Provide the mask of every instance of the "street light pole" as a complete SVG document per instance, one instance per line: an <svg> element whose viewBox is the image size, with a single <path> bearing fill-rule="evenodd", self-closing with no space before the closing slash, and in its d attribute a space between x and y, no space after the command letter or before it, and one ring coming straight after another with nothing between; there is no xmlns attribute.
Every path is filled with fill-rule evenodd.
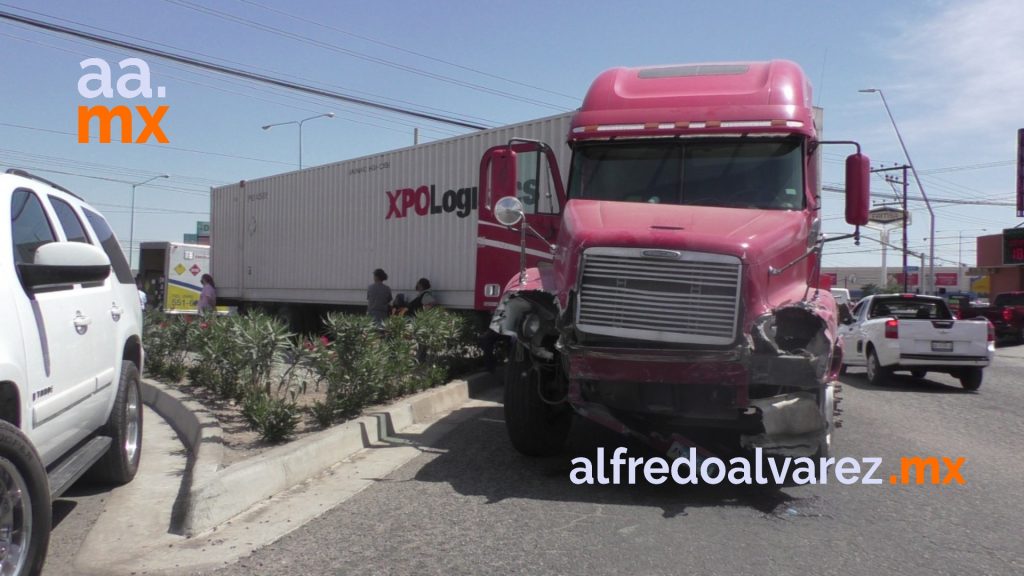
<svg viewBox="0 0 1024 576"><path fill-rule="evenodd" d="M144 181L138 183L132 184L130 201L131 205L130 210L130 232L128 258L130 268L133 258L134 234L135 199L135 191L138 186L144 185L154 180L161 178L169 178L169 175L165 174L161 174L150 178Z"/></svg>
<svg viewBox="0 0 1024 576"><path fill-rule="evenodd" d="M929 261L928 282L932 292L934 292L934 247L935 225L935 215L918 175L916 168L912 161L887 102L881 89L871 88L858 90L859 92L866 93L879 93L905 156L930 215L930 232Z"/></svg>
<svg viewBox="0 0 1024 576"><path fill-rule="evenodd" d="M299 169L302 170L302 126L307 121L323 117L332 118L336 115L332 112L329 112L302 119L303 120L292 121L270 124L262 126L262 130L268 130L273 127L292 124L298 125L298 130L299 144L298 148L299 156Z"/></svg>

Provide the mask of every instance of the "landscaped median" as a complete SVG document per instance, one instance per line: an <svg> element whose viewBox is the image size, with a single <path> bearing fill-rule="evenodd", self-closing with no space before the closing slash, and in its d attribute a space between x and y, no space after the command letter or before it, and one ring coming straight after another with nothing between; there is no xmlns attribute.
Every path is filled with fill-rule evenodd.
<svg viewBox="0 0 1024 576"><path fill-rule="evenodd" d="M189 453L189 462L173 518L172 532L191 537L221 524L258 503L318 475L340 461L365 448L387 444L389 437L412 425L422 423L460 406L496 380L488 375L477 375L407 397L391 405L371 408L362 416L328 429L273 448L252 458L224 467L220 466L223 453L221 428L204 407L152 380L144 380L144 401L175 428Z"/></svg>
<svg viewBox="0 0 1024 576"><path fill-rule="evenodd" d="M464 373L480 353L463 318L438 309L424 311L413 320L393 317L380 329L365 316L327 315L323 337L303 337L288 333L283 324L264 314L230 317L182 317L152 313L146 317L147 377L144 383L144 401L173 426L188 450L188 463L172 516L171 533L192 536L213 528L264 500L313 477L356 452L388 441L388 435L456 408L470 399L470 383L461 379L436 387L456 373Z"/></svg>

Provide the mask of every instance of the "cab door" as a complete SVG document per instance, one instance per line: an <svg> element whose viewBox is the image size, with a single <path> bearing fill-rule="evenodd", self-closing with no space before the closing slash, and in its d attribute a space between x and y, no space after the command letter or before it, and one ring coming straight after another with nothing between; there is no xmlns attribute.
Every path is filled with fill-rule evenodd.
<svg viewBox="0 0 1024 576"><path fill-rule="evenodd" d="M475 309L494 309L506 285L520 270L522 233L518 226L513 229L498 223L492 210L499 197L512 194L512 184L507 175L496 173L507 168L509 164L494 160L510 154L514 157L515 173L514 194L523 204L525 221L537 234L526 234L526 268L536 267L541 262L551 262L553 257L552 248L556 241L561 221L561 212L565 203L564 187L555 155L546 144L530 141L515 141L511 144L492 148L486 152L481 162L480 204L477 239L477 261ZM503 187L498 184L503 178L508 186Z"/></svg>
<svg viewBox="0 0 1024 576"><path fill-rule="evenodd" d="M76 310L91 320L88 328L90 345L95 346L94 371L96 378L94 394L76 419L76 425L85 426L87 430L94 430L105 423L110 399L115 393L120 375L119 355L120 351L118 325L136 310L126 310L114 292L118 279L111 273L102 281L79 284L75 285ZM48 199L64 241L90 244L102 249L99 238L88 232L84 222L84 216L68 202L51 194ZM133 298L128 305L138 301Z"/></svg>

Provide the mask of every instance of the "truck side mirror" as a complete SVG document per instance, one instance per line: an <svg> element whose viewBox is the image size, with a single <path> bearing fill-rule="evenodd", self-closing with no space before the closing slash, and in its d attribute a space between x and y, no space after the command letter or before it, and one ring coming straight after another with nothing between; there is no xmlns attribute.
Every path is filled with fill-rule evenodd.
<svg viewBox="0 0 1024 576"><path fill-rule="evenodd" d="M499 199L517 194L517 166L516 153L509 145L493 147L486 151L481 160L480 169L480 181L479 188L484 207L490 210L495 206L493 198Z"/></svg>
<svg viewBox="0 0 1024 576"><path fill-rule="evenodd" d="M522 202L514 196L506 196L499 199L494 208L495 219L500 223L508 227L514 226L525 218Z"/></svg>
<svg viewBox="0 0 1024 576"><path fill-rule="evenodd" d="M846 162L846 172L845 185L846 197L845 216L847 223L857 226L862 226L868 223L870 196L869 180L870 176L870 161L868 157L858 152L847 157Z"/></svg>

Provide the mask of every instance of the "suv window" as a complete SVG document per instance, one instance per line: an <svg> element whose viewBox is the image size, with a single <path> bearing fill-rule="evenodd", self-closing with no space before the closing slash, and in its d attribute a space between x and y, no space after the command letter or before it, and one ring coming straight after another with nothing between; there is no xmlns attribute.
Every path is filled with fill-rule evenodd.
<svg viewBox="0 0 1024 576"><path fill-rule="evenodd" d="M134 284L134 282L129 265L112 231L104 218L98 214L87 209L82 210L98 238L103 249L109 258L114 272L119 283L124 284Z"/></svg>
<svg viewBox="0 0 1024 576"><path fill-rule="evenodd" d="M71 205L64 201L51 195L49 198L51 204L64 231L67 240L72 242L91 243L80 220Z"/></svg>
<svg viewBox="0 0 1024 576"><path fill-rule="evenodd" d="M56 240L53 230L39 199L35 194L26 189L18 189L12 194L11 211L12 237L15 263L34 263L35 252L41 246Z"/></svg>

